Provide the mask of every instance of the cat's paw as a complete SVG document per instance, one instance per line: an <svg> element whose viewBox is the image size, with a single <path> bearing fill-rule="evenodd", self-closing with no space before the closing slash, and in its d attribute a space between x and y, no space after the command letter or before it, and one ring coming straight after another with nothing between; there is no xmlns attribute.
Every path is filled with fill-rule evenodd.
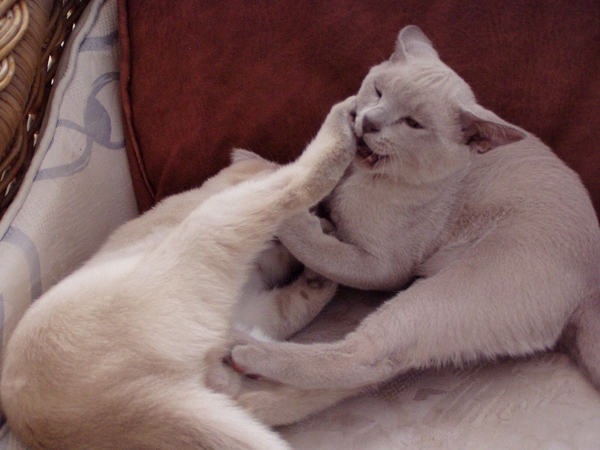
<svg viewBox="0 0 600 450"><path fill-rule="evenodd" d="M375 353L372 343L353 333L352 337L333 342L303 344L292 342L267 342L263 343L249 342L234 346L231 352L232 360L241 372L301 389L359 389L371 384L383 381L409 368L390 352Z"/></svg>
<svg viewBox="0 0 600 450"><path fill-rule="evenodd" d="M261 372L262 361L268 361L268 352L259 341L252 342L246 339L245 342L239 342L232 348L230 356L230 363L232 368L237 372L253 379L265 378Z"/></svg>
<svg viewBox="0 0 600 450"><path fill-rule="evenodd" d="M333 295L337 289L338 284L330 280L307 267L305 267L301 276L304 280L307 286L312 289L319 290L326 290L331 291L330 297L333 297Z"/></svg>
<svg viewBox="0 0 600 450"><path fill-rule="evenodd" d="M306 210L288 217L289 218L284 219L278 230L277 235L279 239L283 242L286 247L295 248L295 244L301 242L306 239L314 240L318 236L323 234L323 228L320 218Z"/></svg>
<svg viewBox="0 0 600 450"><path fill-rule="evenodd" d="M205 383L208 388L214 391L226 394L234 397L239 394L241 388L243 375L231 367L229 353L225 352L220 348L216 348L208 352L205 361L207 365L207 369L205 375Z"/></svg>
<svg viewBox="0 0 600 450"><path fill-rule="evenodd" d="M262 378L259 372L253 370L255 361L259 365L264 356L264 351L261 350L263 345L268 345L268 342L264 342L259 340L247 333L237 330L233 330L230 339L230 351L224 359L224 361L229 367L240 375L245 376L251 379L256 380ZM244 354L240 358L236 358L235 353L239 355ZM253 361L253 355L257 355L257 359Z"/></svg>
<svg viewBox="0 0 600 450"><path fill-rule="evenodd" d="M254 379L259 379L264 381L275 382L302 389L321 388L320 384L324 381L321 375L328 377L331 367L335 362L330 359L328 354L320 352L321 344L301 344L290 342L248 342L233 346L231 352L231 360L239 372ZM336 386L325 386L325 388L331 388Z"/></svg>
<svg viewBox="0 0 600 450"><path fill-rule="evenodd" d="M319 218L321 227L323 233L328 235L335 236L336 234L336 229L332 222L324 218Z"/></svg>
<svg viewBox="0 0 600 450"><path fill-rule="evenodd" d="M356 111L357 105L356 96L352 96L333 106L321 129L331 135L335 140L345 148L353 152L356 151L357 142L357 138L354 131L354 127L356 116Z"/></svg>

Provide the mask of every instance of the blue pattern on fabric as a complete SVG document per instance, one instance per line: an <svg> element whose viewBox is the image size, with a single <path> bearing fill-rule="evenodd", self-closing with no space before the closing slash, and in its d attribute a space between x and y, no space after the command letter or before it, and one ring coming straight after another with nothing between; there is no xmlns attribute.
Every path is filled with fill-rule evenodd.
<svg viewBox="0 0 600 450"><path fill-rule="evenodd" d="M111 83L119 81L119 72L108 72L97 78L92 85L92 90L87 99L83 116L83 126L68 119L58 119L57 128L64 127L78 132L86 136L86 144L78 159L72 162L54 167L40 170L35 177L35 181L54 179L70 176L85 169L90 162L93 144L96 143L107 149L114 150L119 150L124 148L125 144L124 140L114 142L110 141L112 129L111 117L97 97L101 90Z"/></svg>

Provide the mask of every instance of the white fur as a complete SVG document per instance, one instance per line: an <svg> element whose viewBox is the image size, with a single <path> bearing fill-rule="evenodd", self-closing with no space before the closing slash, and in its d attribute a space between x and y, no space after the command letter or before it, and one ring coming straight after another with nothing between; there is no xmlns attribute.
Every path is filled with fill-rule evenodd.
<svg viewBox="0 0 600 450"><path fill-rule="evenodd" d="M409 369L509 355L525 355L551 348L559 341L568 345L594 384L600 389L600 228L588 195L576 174L560 161L539 139L479 106L469 86L439 59L430 42L416 26L402 29L393 58L371 69L358 94L355 131L361 140L354 165L326 201L338 237L323 234L316 218L305 211L287 220L278 235L291 252L308 267L335 281L358 288L397 290L419 276L409 288L400 292L365 319L358 329L339 342L307 345L291 343L243 343L232 350L233 361L248 372L304 389L352 389L380 382Z"/></svg>
<svg viewBox="0 0 600 450"><path fill-rule="evenodd" d="M232 165L198 189L167 199L151 211L119 229L91 261L43 295L25 314L9 341L5 355L0 390L4 411L13 430L33 449L87 450L98 449L210 449L221 450L290 448L277 435L254 418L275 424L280 416L290 416L290 398L298 394L293 389L276 395L273 405L266 410L263 396L245 397L244 404L255 417L215 388L236 392L245 381L222 361L229 349L230 323L235 308L258 302L269 314L265 317L237 317L248 328L260 328L265 336L284 338L306 324L335 292L335 284L306 271L291 285L276 286L294 261L277 246L269 243L283 217L313 206L332 190L353 158L356 143L351 127L355 99L351 99L333 108L315 140L295 163L279 168L246 152L235 152ZM273 261L287 260L282 271L273 270ZM316 288L310 284L316 279L322 280Z"/></svg>

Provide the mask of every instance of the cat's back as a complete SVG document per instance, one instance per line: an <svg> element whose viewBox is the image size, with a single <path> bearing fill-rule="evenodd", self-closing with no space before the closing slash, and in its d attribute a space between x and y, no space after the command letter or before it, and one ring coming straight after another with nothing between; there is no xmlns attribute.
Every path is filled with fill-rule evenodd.
<svg viewBox="0 0 600 450"><path fill-rule="evenodd" d="M532 219L558 214L588 222L597 228L597 219L588 193L577 174L564 163L544 144L535 136L529 134L521 141L495 149L487 153L476 156L464 184L463 193L472 204L494 204L513 211L530 214Z"/></svg>
<svg viewBox="0 0 600 450"><path fill-rule="evenodd" d="M466 224L476 224L478 234L482 235L493 229L511 238L525 252L536 248L540 251L546 248L548 257L553 254L560 259L600 262L600 230L597 217L589 195L577 174L564 163L543 143L533 135L529 134L521 141L501 147L475 157L470 171L465 179L455 211L454 230L455 235L460 234L460 229L467 229Z"/></svg>

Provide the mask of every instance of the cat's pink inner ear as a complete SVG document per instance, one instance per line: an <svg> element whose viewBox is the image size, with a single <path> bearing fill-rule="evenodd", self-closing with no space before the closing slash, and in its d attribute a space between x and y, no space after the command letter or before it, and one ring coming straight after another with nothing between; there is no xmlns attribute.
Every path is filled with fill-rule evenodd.
<svg viewBox="0 0 600 450"><path fill-rule="evenodd" d="M479 153L484 153L497 147L513 143L521 140L527 137L525 133L515 128L502 124L482 119L469 112L461 111L461 124L464 138L464 142Z"/></svg>

